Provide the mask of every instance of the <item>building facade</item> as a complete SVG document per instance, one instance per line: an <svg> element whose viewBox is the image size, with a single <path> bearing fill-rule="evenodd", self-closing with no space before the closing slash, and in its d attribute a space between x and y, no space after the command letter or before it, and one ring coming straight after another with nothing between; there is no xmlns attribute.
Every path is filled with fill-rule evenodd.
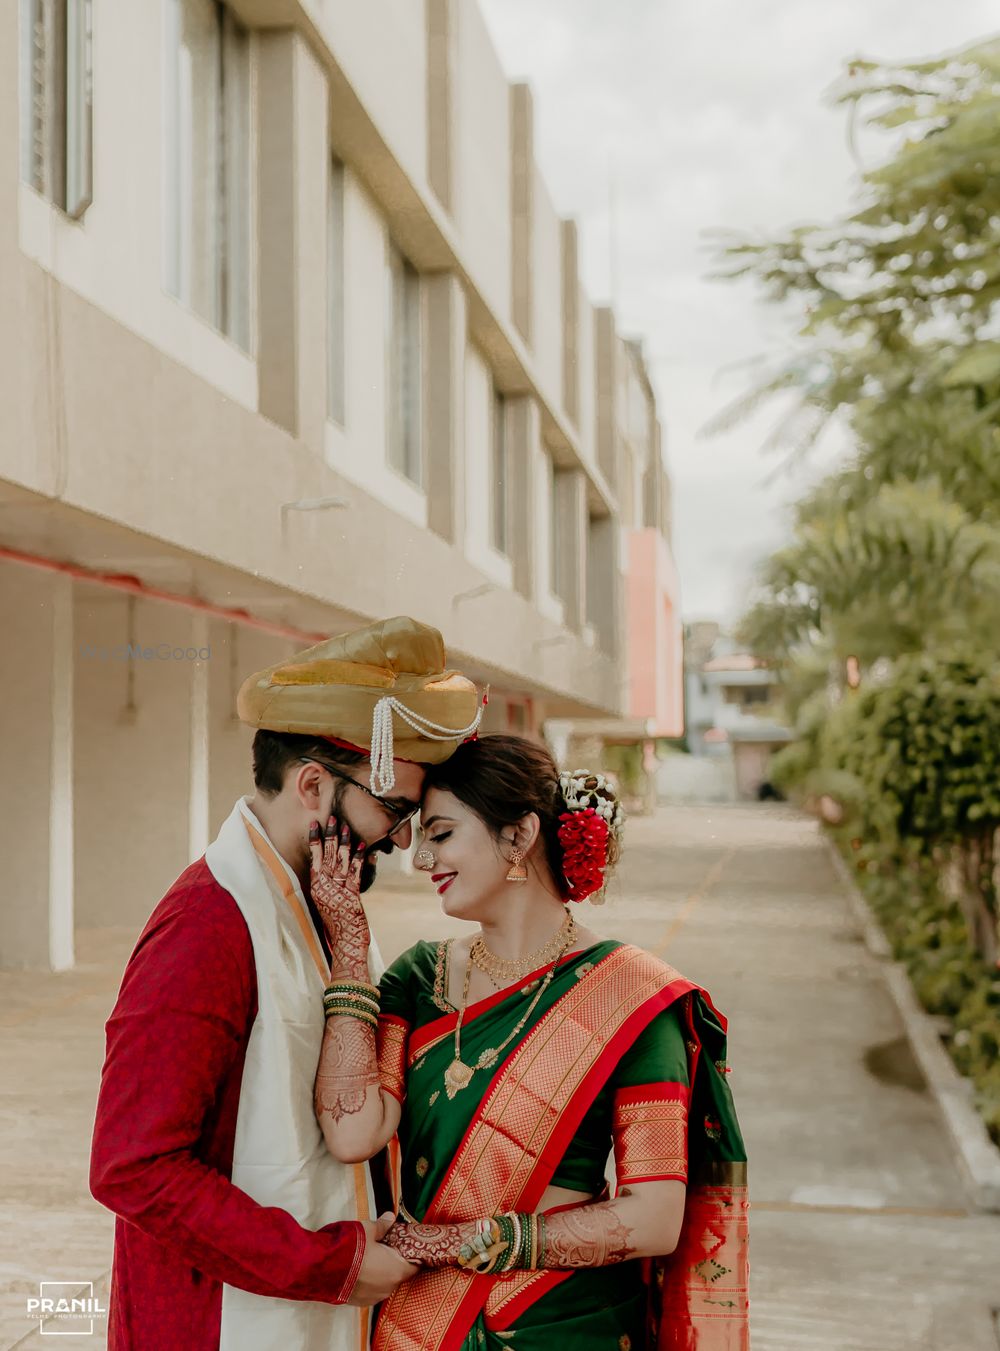
<svg viewBox="0 0 1000 1351"><path fill-rule="evenodd" d="M233 717L234 695L242 676L324 636L390 613L408 613L442 629L453 661L491 689L490 727L538 734L549 719L616 718L629 710L627 592L634 521L660 533L658 566L669 570L668 491L653 400L644 411L645 459L629 464L621 431L622 346L611 312L594 308L579 280L575 224L559 217L535 161L530 88L507 82L479 10L471 0L368 0L361 6L318 0L19 0L0 9L0 605L7 641L7 696L0 717L8 771L1 786L6 888L0 912L0 966L70 967L76 926L140 925L168 884L206 845L248 778L249 734Z"/></svg>

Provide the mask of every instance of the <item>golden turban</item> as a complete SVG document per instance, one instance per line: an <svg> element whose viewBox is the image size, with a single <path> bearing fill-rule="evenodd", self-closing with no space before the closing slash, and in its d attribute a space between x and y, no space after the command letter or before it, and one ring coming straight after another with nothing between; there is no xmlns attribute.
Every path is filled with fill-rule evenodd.
<svg viewBox="0 0 1000 1351"><path fill-rule="evenodd" d="M401 615L328 640L246 678L237 696L237 716L250 726L282 732L314 735L335 739L371 754L373 792L389 793L394 783L393 757L435 765L447 759L464 739L476 732L482 713L475 685L458 672L446 670L443 638L437 630Z"/></svg>

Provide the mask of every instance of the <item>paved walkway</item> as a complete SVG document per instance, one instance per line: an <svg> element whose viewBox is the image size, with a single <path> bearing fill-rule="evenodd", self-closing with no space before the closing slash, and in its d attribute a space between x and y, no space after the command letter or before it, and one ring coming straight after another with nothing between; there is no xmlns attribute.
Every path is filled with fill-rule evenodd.
<svg viewBox="0 0 1000 1351"><path fill-rule="evenodd" d="M731 1022L732 1081L751 1157L753 1351L999 1351L991 1310L1000 1304L1000 1217L971 1214L942 1125L904 1044L897 1016L855 928L835 874L813 825L783 807L672 808L631 824L625 864L605 910L591 912L594 928L656 951L708 988ZM25 1300L41 1279L91 1281L106 1300L113 1222L87 1191L87 1154L103 1045L103 1026L135 934L104 930L80 935L80 967L61 976L0 975L1 1193L7 1220L0 1243L0 1350L51 1347L24 1317ZM418 937L452 932L427 884L399 882L383 889L371 905L375 930L388 960ZM96 1349L104 1344L99 1323L93 1336L63 1337L60 1347Z"/></svg>

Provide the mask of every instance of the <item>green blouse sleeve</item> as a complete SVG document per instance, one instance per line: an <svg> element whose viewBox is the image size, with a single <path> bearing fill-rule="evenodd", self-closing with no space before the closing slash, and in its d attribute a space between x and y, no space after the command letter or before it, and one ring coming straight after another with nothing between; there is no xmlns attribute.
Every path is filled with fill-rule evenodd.
<svg viewBox="0 0 1000 1351"><path fill-rule="evenodd" d="M412 1026L414 1022L415 1007L414 960L422 944L417 944L399 957L386 969L379 983L381 999L381 1013L403 1019Z"/></svg>
<svg viewBox="0 0 1000 1351"><path fill-rule="evenodd" d="M612 1080L615 1089L662 1083L674 1083L689 1085L687 1051L677 1003L658 1014L636 1040L618 1064Z"/></svg>

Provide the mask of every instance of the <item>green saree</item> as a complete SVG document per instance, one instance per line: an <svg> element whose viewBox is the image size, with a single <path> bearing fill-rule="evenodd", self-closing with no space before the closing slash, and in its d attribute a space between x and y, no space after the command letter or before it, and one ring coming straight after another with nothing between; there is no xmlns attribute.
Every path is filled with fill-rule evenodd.
<svg viewBox="0 0 1000 1351"><path fill-rule="evenodd" d="M383 1086L403 1103L399 1132L401 1212L411 1219L435 1222L472 1218L506 1209L535 1209L549 1184L597 1196L606 1190L605 1167L613 1148L617 1184L661 1179L688 1181L690 1163L698 1172L697 1236L683 1232L678 1254L657 1263L635 1261L607 1268L483 1277L452 1270L422 1273L383 1306L373 1343L379 1351L494 1351L509 1344L538 1351L557 1335L575 1346L714 1351L745 1347L745 1155L725 1077L725 1026L701 991L655 958L615 942L603 942L563 959L517 1039L461 1089L448 1091L444 1073L454 1057L455 1009L447 1002L449 945L418 944L395 962L383 976L379 1055ZM462 1057L467 1065L502 1045L538 991L540 972L468 1008L462 1027Z"/></svg>

